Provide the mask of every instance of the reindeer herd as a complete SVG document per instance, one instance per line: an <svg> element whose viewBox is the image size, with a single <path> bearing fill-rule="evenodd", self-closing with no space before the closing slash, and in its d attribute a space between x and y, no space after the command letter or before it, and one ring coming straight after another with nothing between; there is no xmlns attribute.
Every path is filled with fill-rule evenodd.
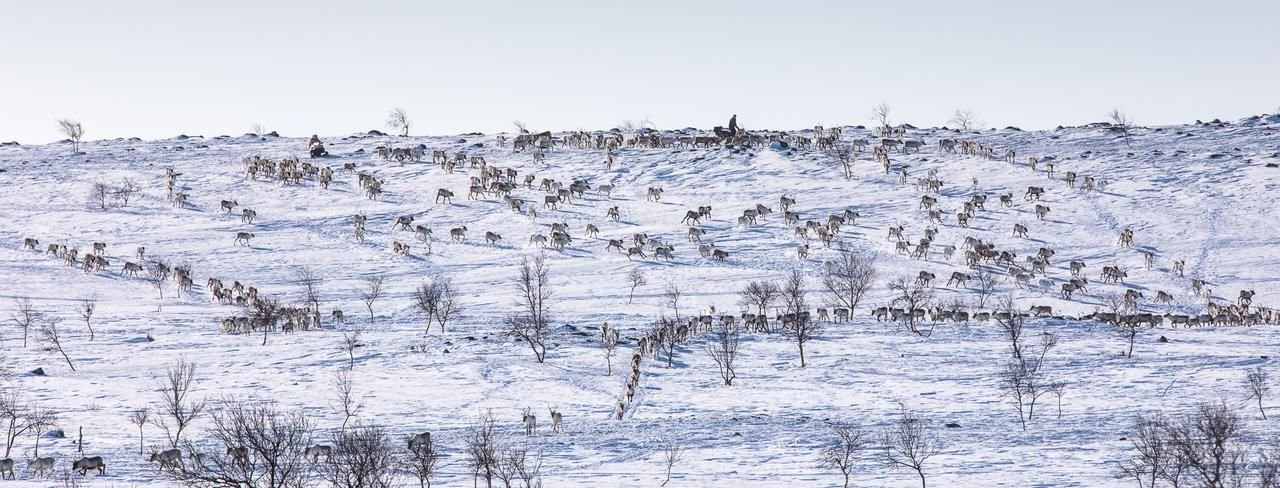
<svg viewBox="0 0 1280 488"><path fill-rule="evenodd" d="M992 195L979 191L976 177L966 199L942 196L947 183L935 168L913 180L918 199L910 202L926 223L910 232L905 224L889 225L884 242L891 242L891 252L924 263L937 256L945 266L958 258L969 271L920 270L912 283L923 288L939 286L938 273L949 278L940 286L966 291L986 273L996 274L1020 289L1038 289L1072 302L1090 291L1084 260L1060 261L1050 245L1000 249L993 243L963 233L983 213L1013 212L1018 204L1013 191ZM500 200L503 209L536 221L539 211L554 212L566 207L605 201L604 211L593 214L614 224L587 223L577 237L566 221L554 222L526 239L507 240L496 230L483 230L483 243L492 247L520 243L561 252L588 238L603 243L603 251L635 259L671 262L678 257L675 237L618 232L623 210L612 203L615 184L596 184L581 176L564 182L491 163L482 155L434 149L430 159L443 173L470 172L467 201ZM923 138L909 139L906 127L881 127L876 143L864 138L844 139L841 129L817 126L809 133L756 132L664 135L656 132L632 135L574 132L555 136L549 132L496 137L495 146L533 152L534 163L544 162L547 152L572 149L605 151L607 169L615 165L614 154L622 148L692 150L783 143L796 149L870 151L890 175L894 153L913 154L928 148ZM1141 310L1144 298L1165 306L1174 302L1174 293L1156 289L1152 297L1128 287L1122 296L1125 311L1103 310L1077 317L1058 314L1050 305L1032 305L1027 312L970 310L964 307L935 304L921 308L871 307L868 315L879 321L983 322L1020 316L1150 326L1215 326L1275 324L1280 314L1253 304L1255 292L1243 289L1234 303L1215 303L1209 282L1195 277L1187 283L1194 295L1207 301L1203 314L1180 314ZM809 260L814 239L825 248L839 247L862 216L854 207L806 215L802 196L783 192L772 207L758 202L729 217L731 226L714 231L706 225L714 221L712 205L698 205L675 212L670 219L687 228L682 239L713 264L730 260L730 251L717 247L714 232L735 232L772 224L770 217L780 212L782 231L793 238L795 260ZM699 314L668 326L656 327L636 339L629 377L613 414L620 421L634 405L644 355L656 358L665 343L682 344L718 325L763 333L798 322L848 322L858 312L837 306L793 313ZM280 306L261 297L255 287L208 277L203 287L212 302L238 307L241 312L221 319L220 330L228 335L280 328L284 333L322 328L319 306ZM84 251L64 243L48 243L44 254L91 274L110 270L112 258L120 262L120 278L173 281L180 291L191 291L195 284L190 267L146 260L146 247L138 246L132 257L108 256L106 242L91 242ZM242 160L245 181L271 181L293 187L308 181L328 190L338 172L355 176L355 184L369 200L381 198L389 182L346 161L339 170L290 157L275 160L253 155ZM945 138L937 140L938 153L959 153L1018 165L1014 148L1000 150L976 140ZM413 214L395 216L390 223L391 233L410 233L431 254L433 231ZM1022 193L1021 204L1030 206L1037 221L1044 221L1053 210L1042 200L1061 188L1029 185ZM422 162L428 147L377 147L373 152L384 161ZM1106 191L1106 179L1065 170L1061 181L1071 190L1081 178L1084 191ZM218 212L229 217L238 207L241 224L252 226L259 220L257 212L233 199L219 200ZM178 184L179 173L168 167L164 176L169 198L179 209L188 206L188 196ZM1099 265L1097 278L1102 284L1124 286L1129 271L1117 264ZM1025 167L1056 183L1054 158L1030 156ZM163 470L184 462L180 449L156 452L149 458ZM102 457L86 457L73 462L73 471L106 473ZM314 463L333 455L329 445L308 446L303 455ZM361 213L352 216L354 241L364 243L368 217ZM39 476L53 472L53 458L39 458L28 462L29 470ZM411 257L410 239L393 238L389 249L397 256ZM520 419L527 435L537 434L537 417L526 407ZM446 230L451 243L467 243L468 225L459 225ZM1115 243L1123 250L1135 248L1135 232L1124 227ZM454 206L455 189L437 188L435 205ZM1031 223L1013 223L1011 237L1028 240L1033 234ZM661 186L644 189L648 204L661 203L667 191ZM429 432L412 435L406 443L411 451L431 442ZM248 247L256 233L236 230L232 245ZM562 413L548 406L552 433L562 433ZM244 447L227 446L226 456L232 460L250 455ZM41 240L30 236L21 241L24 250L40 251ZM14 461L0 459L0 476L13 477ZM1154 248L1138 248L1148 269L1154 266ZM909 165L898 165L898 184L911 182ZM1170 272L1184 279L1185 261L1175 260ZM1048 277L1055 267L1071 276L1060 282ZM341 324L345 313L332 309L329 320ZM600 332L617 340L618 330L605 326ZM989 197L997 196L999 207L987 207ZM939 242L946 236L955 243Z"/></svg>

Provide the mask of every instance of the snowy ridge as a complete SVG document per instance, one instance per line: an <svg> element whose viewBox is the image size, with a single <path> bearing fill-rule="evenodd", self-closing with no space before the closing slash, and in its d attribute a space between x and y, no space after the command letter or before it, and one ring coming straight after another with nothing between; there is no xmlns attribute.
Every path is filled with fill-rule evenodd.
<svg viewBox="0 0 1280 488"><path fill-rule="evenodd" d="M491 408L502 432L521 438L520 409L558 406L565 416L564 434L540 433L546 486L655 486L663 477L655 447L660 439L680 438L689 449L669 485L835 486L838 477L815 467L827 420L856 420L876 430L895 417L899 401L936 422L944 450L924 468L936 486L1128 486L1115 477L1115 462L1130 454L1125 432L1137 412L1187 410L1199 401L1239 399L1245 369L1270 363L1277 337L1275 326L1158 329L1141 335L1133 359L1120 357L1121 341L1102 323L1061 319L1033 320L1028 328L1060 336L1051 367L1068 385L1060 410L1048 405L1024 433L995 376L1007 348L993 323L944 323L927 339L869 317L891 297L878 285L848 323L832 324L806 348L807 367L800 369L795 345L780 335L746 334L734 387L722 387L699 337L676 351L674 368L646 357L635 404L621 422L611 419L635 342L666 307L660 294L669 282L685 291L680 314L740 313L736 292L749 280L777 280L797 267L809 273L810 307L825 306L815 273L839 251L813 239L810 258L798 262L793 225L784 225L778 197L794 196L803 222L854 209L862 216L838 235L839 245L877 254L882 280L932 271L940 302L977 302L972 290L942 286L952 271L968 272L961 250L948 262L936 250L924 261L896 253L886 228L901 224L914 242L929 224L912 182L934 168L946 184L936 196L947 215L936 242L960 247L969 235L1025 257L1046 246L1056 251L1043 288L1035 279L1026 290L1000 276L997 295L1012 293L1020 306L1049 305L1057 314L1080 317L1099 309L1102 294L1143 291L1143 309L1162 314L1201 313L1205 300L1192 294L1189 278L1204 278L1219 303L1234 302L1239 290L1254 289L1256 306L1275 307L1280 289L1273 197L1280 185L1276 143L1280 124L1273 116L1232 123L1134 129L1130 143L1106 128L958 133L936 129L908 131L928 143L920 153L891 155L895 167L909 165L908 185L863 153L849 181L822 151L772 148L618 149L610 171L600 150L557 148L535 165L532 154L495 146L494 136L388 137L362 135L325 139L331 158L306 159L306 139L245 137L88 141L77 156L64 144L0 147L0 203L9 225L0 231L0 273L9 278L0 298L27 297L63 327L75 373L36 339L25 349L15 327L0 328L0 352L29 399L59 411L59 426L69 434L84 426L86 454L106 457L108 470L95 486L164 483L137 450L137 431L127 413L158 400L157 379L179 356L199 363L201 376L193 393L206 398L270 399L307 413L326 436L342 422L331 407L331 376L347 364L340 331L369 320L354 291L368 275L385 274L388 288L356 354L356 389L366 403L357 420L385 425L398 436L429 430L445 450L441 486L470 483L461 450L465 429L480 411ZM220 334L218 321L244 312L209 300L204 280L238 281L289 304L303 301L291 273L302 264L319 272L323 330L263 336ZM544 209L538 186L513 192L538 210L536 219L505 209L501 198L466 199L472 168L447 174L428 157L432 148L483 156L488 164L565 183L577 178L616 186L611 198L592 191L557 210ZM520 257L545 252L553 270L555 329L546 364L537 364L526 346L502 335L501 319L515 310L513 283ZM245 179L241 159L257 155L275 160L294 155L337 170L331 189ZM425 278L449 276L461 291L464 310L443 335L437 327L426 334L409 296ZM168 262L192 267L196 287L178 299L167 284L163 300L145 280L120 276L137 245ZM43 253L48 242L86 249L105 241L111 269L87 274ZM144 189L128 207L99 211L83 198L95 180L112 184L127 176ZM702 204L714 207L705 236L731 255L723 263L700 257L679 219ZM672 262L605 251L608 238L627 239L644 232L676 247ZM970 139L1018 154L1015 164L938 151L940 137ZM915 474L885 470L868 454L855 486L911 486ZM531 234L547 234L551 222L567 222L575 241L563 253L528 245ZM1086 261L1089 292L1066 301L1057 294L1071 260ZM624 330L611 377L596 339L602 321ZM373 153L378 145L423 146L428 154L423 163L386 161ZM353 174L338 171L348 161L385 182L382 199L366 200ZM434 231L433 254L409 231L391 229L400 215L411 215ZM953 214L976 192L992 198L967 229L957 225ZM43 439L39 448L64 468L77 453L71 439ZM86 296L99 300L92 343L72 308ZM190 204L176 209L165 196L164 168L173 168ZM1039 221L1021 194L1031 185L1044 187L1051 212ZM736 217L759 202L776 212L752 227L736 226ZM1107 180L1104 190L1068 189L1066 171ZM21 484L43 485L21 471L33 441L26 435L14 447ZM1128 269L1127 285L1102 284L1097 272L1109 264ZM628 305L626 274L638 266L649 278ZM352 239L351 215L368 216L365 243ZM1252 433L1274 430L1253 412L1245 412ZM1125 227L1136 234L1133 250L1116 245ZM433 203L439 187L455 192L453 204ZM466 225L466 242L449 242L448 229ZM845 128L843 139L876 138L867 130ZM391 254L393 240L413 246L408 257ZM329 309L345 310L347 324L329 324ZM248 246L232 245L237 231L256 234ZM663 187L661 202L645 201L648 187ZM1013 192L1014 207L1000 208L996 195ZM1151 303L1158 289L1174 296L1171 304ZM255 209L255 223L241 223L239 208ZM235 214L218 211L223 199L239 202ZM1028 239L1010 235L1014 223L1029 227ZM1145 269L1140 249L1155 252L1155 265ZM1178 258L1186 261L1186 278L1170 270ZM148 445L161 446L161 433L149 427ZM484 244L486 230L502 234L498 245ZM24 238L40 239L36 251L20 249ZM584 235L588 222L601 228L598 240ZM1042 159L1040 172L1027 168L1028 155ZM1056 166L1052 181L1042 171L1050 159ZM619 205L619 223L604 214ZM203 438L203 420L191 434ZM26 374L40 366L48 376Z"/></svg>

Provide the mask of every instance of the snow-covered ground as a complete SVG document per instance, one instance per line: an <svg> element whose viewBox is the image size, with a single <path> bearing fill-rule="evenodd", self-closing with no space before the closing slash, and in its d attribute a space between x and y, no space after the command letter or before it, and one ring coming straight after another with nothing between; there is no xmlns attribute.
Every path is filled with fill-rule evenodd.
<svg viewBox="0 0 1280 488"><path fill-rule="evenodd" d="M522 408L540 413L546 486L655 486L664 479L658 444L679 439L688 449L669 486L836 486L841 479L815 466L828 421L854 421L883 430L904 405L932 420L943 447L924 467L932 486L1129 486L1115 477L1115 462L1130 454L1123 437L1137 412L1184 412L1200 401L1240 401L1245 370L1268 363L1279 338L1275 326L1167 328L1141 333L1132 359L1120 357L1125 345L1106 325L1058 319L1031 320L1031 330L1057 333L1061 345L1049 355L1051 375L1068 382L1058 415L1056 398L1023 430L996 377L1009 351L994 323L940 323L930 338L869 317L891 298L878 284L851 322L828 325L806 348L808 366L801 369L795 344L780 334L747 334L734 386L723 386L698 337L677 350L674 368L646 357L635 402L622 421L611 419L635 341L659 315L672 313L661 296L668 283L684 290L680 314L740 312L737 291L750 279L782 280L793 268L808 272L811 307L825 303L816 278L822 262L842 251L814 242L807 260L796 260L794 226L783 224L778 199L792 195L803 220L855 209L862 217L838 235L840 245L877 254L882 280L934 272L939 300L976 306L973 290L942 286L952 271L966 271L961 252L948 262L936 251L923 261L895 253L888 226L901 224L916 241L929 223L919 204L921 193L863 153L850 181L823 152L769 148L620 149L610 171L600 150L556 149L535 165L532 153L496 147L493 136L391 137L354 135L325 139L332 158L306 160L306 138L182 137L162 141L106 140L81 145L0 146L0 291L6 318L12 297L27 297L62 328L74 370L34 336L28 348L11 322L0 329L3 366L15 374L8 386L56 413L68 437L41 440L40 453L57 457L60 469L77 456L74 435L83 427L86 454L105 456L107 474L93 485L164 483L153 466L137 454L137 431L128 413L159 401L158 384L165 369L180 357L199 364L195 396L273 401L303 411L327 434L342 424L332 406L334 374L347 365L341 331L360 325L368 328L356 354L355 387L366 405L355 420L385 425L398 437L429 430L444 448L442 487L471 484L460 449L467 425L491 408L501 430L519 441ZM1130 143L1102 128L984 132L913 130L925 150L909 155L893 153L894 165L910 165L911 181L933 169L947 183L937 197L948 215L935 242L960 246L972 235L1001 249L1032 256L1040 246L1057 250L1047 279L1022 290L1001 275L997 294L1012 293L1022 308L1050 304L1060 315L1079 316L1095 311L1103 294L1140 289L1148 298L1142 308L1159 313L1200 313L1204 303L1187 284L1193 276L1208 281L1218 302L1234 302L1239 289L1256 289L1255 305L1272 306L1280 289L1275 197L1280 119L1135 129ZM536 220L506 209L500 198L467 199L468 178L479 173L461 169L452 174L426 163L384 161L373 153L377 145L416 146L485 156L489 164L567 183L577 178L615 186L612 198L592 192L557 210L541 208L543 191L521 187L513 193L538 207ZM223 335L218 320L243 312L211 301L203 289L207 277L259 288L286 303L302 302L301 290L293 283L295 268L308 265L319 273L325 328L281 336ZM551 266L555 328L545 365L504 333L501 319L515 311L514 276L521 257L545 252ZM339 171L328 191L310 181L284 187L271 180L245 180L241 159L290 156L340 169L344 162L385 181L383 198L366 200L353 175ZM460 288L464 310L445 332L425 331L409 295L424 279L446 275ZM144 245L147 255L192 266L197 289L179 298L170 284L163 299L143 278L121 277L120 266ZM648 233L675 245L675 259L632 259L605 250L606 239ZM106 242L110 270L87 274L44 254L48 242L82 250ZM702 258L686 239L685 210L711 204L706 236L731 255L723 263ZM95 180L112 184L129 177L144 189L127 208L100 210L85 202ZM885 469L869 450L855 473L854 486L913 486L915 473ZM1017 164L940 152L935 142L944 136L1017 151ZM575 242L562 253L527 245L552 222L568 222ZM1055 291L1069 277L1066 262L1082 259L1092 280L1088 293L1063 301ZM623 328L615 371L607 376L596 337L601 322ZM354 290L372 275L386 275L387 295L375 303L371 324ZM435 231L433 254L407 230L392 231L394 219L409 214ZM968 229L953 219L962 201L979 192L992 196ZM174 168L189 205L176 209L166 198L163 168ZM734 225L741 211L761 203L779 212L749 229ZM1042 222L1022 195L1027 186L1044 186L1051 212ZM1062 179L1067 170L1107 180L1102 192L1071 188ZM93 342L73 309L81 298L96 298ZM234 200L259 216L252 225L219 211L219 200ZM21 470L35 442L23 436L11 456L19 460L19 483L42 484ZM1130 270L1127 285L1102 284L1096 273L1107 264ZM1259 439L1274 423L1241 406L1249 428ZM565 433L549 435L547 406L558 406L565 416ZM1052 156L1057 174L1030 171L1025 158ZM368 215L367 242L352 239L351 215ZM629 305L627 275L633 268L648 274ZM1119 232L1134 229L1134 249L1117 246ZM467 226L463 244L448 240L448 228ZM457 194L452 204L434 203L437 188ZM843 139L874 138L867 130L845 128ZM393 240L411 244L408 258L389 251ZM249 246L232 245L237 231L256 234ZM661 202L646 202L647 187L663 187ZM1144 268L1140 248L1155 251L1155 266ZM1029 239L1011 236L1015 222L1030 227ZM327 311L348 313L346 324L330 324ZM162 434L147 427L147 444L160 447ZM1013 208L1000 207L995 195L1012 192ZM1186 278L1171 273L1172 262L1186 260ZM1158 289L1174 298L1170 305L1151 302ZM39 238L37 251L21 249L23 238ZM589 222L600 227L599 240L582 231ZM496 246L483 243L486 231L503 237ZM618 205L622 219L606 219L606 208ZM207 416L189 434L204 437Z"/></svg>

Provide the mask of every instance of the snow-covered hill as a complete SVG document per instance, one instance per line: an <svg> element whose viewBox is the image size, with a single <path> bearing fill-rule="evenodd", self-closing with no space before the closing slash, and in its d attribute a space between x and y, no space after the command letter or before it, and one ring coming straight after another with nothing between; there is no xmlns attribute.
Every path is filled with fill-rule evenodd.
<svg viewBox="0 0 1280 488"><path fill-rule="evenodd" d="M969 132L922 129L907 134L928 144L918 154L893 153L891 175L865 151L847 181L826 152L766 145L739 149L620 148L608 170L601 149L556 148L535 164L533 154L496 146L493 134L407 138L360 135L325 139L331 158L306 159L306 138L224 137L89 141L73 156L69 144L0 147L0 203L6 224L0 232L0 295L8 312L14 297L26 297L59 326L74 371L33 332L27 347L12 322L0 329L0 354L13 377L5 387L56 413L67 438L42 439L40 450L64 467L77 455L73 437L83 427L86 454L103 455L110 467L96 485L153 484L163 480L137 451L137 430L127 415L159 400L158 379L180 357L199 364L195 396L212 399L261 399L306 412L326 437L343 422L333 408L332 377L347 364L342 332L364 326L363 345L355 351L354 387L365 403L356 420L385 425L398 437L429 430L444 448L442 486L470 484L461 439L478 414L491 409L502 432L522 442L521 409L541 413L546 486L656 486L664 478L658 445L676 438L689 449L675 468L671 486L834 486L840 477L816 467L818 449L828 442L827 421L857 421L875 432L888 426L902 406L930 418L943 444L924 469L936 486L1120 486L1114 463L1130 454L1125 432L1138 412L1184 412L1203 400L1239 401L1246 369L1268 365L1279 336L1274 326L1161 328L1141 333L1132 359L1120 356L1126 345L1106 324L1065 318L1031 320L1028 329L1059 336L1047 368L1067 384L1058 413L1055 397L1022 432L1013 405L997 385L1009 348L993 322L939 323L928 338L870 316L892 298L879 282L850 322L830 324L806 349L807 366L801 369L795 344L782 334L746 334L734 386L723 386L699 336L676 350L674 368L646 356L636 399L621 421L611 418L625 386L631 352L655 319L675 313L661 295L669 285L683 290L679 314L741 313L737 292L750 280L782 281L793 268L808 274L810 307L826 306L817 278L823 263L848 250L877 255L881 282L932 271L939 304L979 308L972 288L943 286L951 272L971 272L963 261L964 239L973 236L1024 258L1047 246L1056 252L1046 273L1020 288L999 266L998 295L1012 294L1021 309L1050 305L1058 316L1079 317L1097 311L1107 294L1142 291L1142 309L1160 314L1202 314L1206 299L1193 294L1189 279L1205 279L1217 303L1234 303L1240 290L1256 290L1255 306L1271 306L1280 290L1274 198L1280 188L1278 119L1268 116L1230 123L1134 129L1130 141L1103 127ZM294 272L303 265L318 272L323 329L287 334L223 334L220 319L246 313L233 305L213 303L205 289L207 278L238 281L291 305L303 302ZM434 149L485 157L487 164L569 184L575 178L616 187L610 197L593 191L557 209L542 208L543 190L521 186L511 195L529 201L537 216L509 211L500 197L466 198L475 168L447 173L429 159ZM550 303L556 325L545 364L536 363L528 347L503 333L503 319L517 310L514 283L520 258L546 252L555 293ZM914 182L934 170L946 185L935 195L946 215L927 260L896 253L886 229L897 224L916 242L930 224ZM802 223L852 209L862 216L827 248L814 238L809 259L797 260L795 226L784 224L778 198L793 197ZM323 190L311 178L287 187L270 178L246 179L242 160L255 155L276 160L293 155L336 170L334 184ZM462 314L441 334L416 313L410 293L426 279L448 276L461 291ZM146 280L119 272L140 245L149 258L191 266L196 289L177 298L170 283L161 297ZM674 245L674 260L640 259L605 250L607 239L627 239L639 232ZM47 243L64 243L85 253L104 241L110 268L88 274L44 253ZM712 205L705 238L730 254L723 262L702 257L686 238L685 211ZM854 477L856 486L912 486L915 473L887 470L869 450ZM143 189L126 207L102 210L86 201L93 182L115 185L127 177ZM1014 163L939 151L940 138L956 138L1018 153ZM622 328L623 343L609 377L596 332L603 322ZM530 235L548 233L551 222L566 222L574 240L563 252L531 246ZM1071 261L1086 261L1089 290L1067 301L1058 294ZM373 304L372 323L355 291L374 275L386 276L387 292ZM423 163L387 161L374 154L378 145L427 149ZM992 199L967 228L957 225L954 214L976 193ZM432 254L411 231L391 229L402 214L433 230ZM346 164L384 181L382 198L367 199ZM177 209L166 197L164 168L173 168L189 204ZM1028 186L1044 186L1050 213L1040 221L1023 195ZM93 341L74 309L83 298L97 299ZM776 212L752 227L737 226L737 217L759 202ZM1068 171L1106 181L1102 189L1070 188L1063 179ZM1126 284L1104 284L1097 274L1104 265L1126 268ZM1243 407L1250 431L1263 438L1275 425ZM548 434L547 406L565 413L565 433ZM628 272L642 269L648 279L628 304ZM23 435L11 454L22 466L35 442ZM368 217L365 242L353 239L352 214ZM866 130L845 127L842 139L879 139ZM1126 227L1135 233L1133 249L1116 244ZM466 226L466 241L451 242L448 229ZM453 203L435 203L440 187L454 191ZM208 418L195 423L189 435L204 439ZM936 250L945 244L961 248L950 261ZM147 426L148 445L161 446L161 433ZM408 257L391 253L395 241L411 245ZM248 247L233 244L237 232L252 232ZM329 310L345 310L346 324L331 323ZM240 208L257 211L253 224L241 222ZM645 200L649 187L664 189L659 202ZM1010 235L1015 223L1029 227L1027 238ZM221 200L238 202L233 215L220 211ZM1153 303L1158 290L1171 294L1172 303ZM21 249L24 237L40 240L36 250ZM484 243L485 231L502 235L497 245ZM1171 270L1175 260L1185 260L1184 278ZM584 234L586 224L599 226L599 239ZM1027 156L1040 158L1038 172L1027 167ZM610 206L620 209L618 222L605 217ZM1154 253L1153 266L1144 266L1142 250ZM995 199L1013 192L1009 209ZM20 482L40 484L19 468Z"/></svg>

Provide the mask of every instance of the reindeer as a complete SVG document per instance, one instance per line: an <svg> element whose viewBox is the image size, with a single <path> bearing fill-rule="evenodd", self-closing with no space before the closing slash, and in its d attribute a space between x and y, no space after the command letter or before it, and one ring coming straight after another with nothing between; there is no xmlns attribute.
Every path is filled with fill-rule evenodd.
<svg viewBox="0 0 1280 488"><path fill-rule="evenodd" d="M313 463L317 462L322 456L327 460L331 459L333 450L331 446L325 445L314 445L306 448L303 452L304 457L308 459Z"/></svg>
<svg viewBox="0 0 1280 488"><path fill-rule="evenodd" d="M159 464L158 469L178 467L182 460L181 451L178 449L170 449L168 450L152 453L149 459L149 462L158 462Z"/></svg>
<svg viewBox="0 0 1280 488"><path fill-rule="evenodd" d="M550 416L552 423L552 433L560 433L562 425L562 414L556 409L559 407L553 407L549 406Z"/></svg>
<svg viewBox="0 0 1280 488"><path fill-rule="evenodd" d="M450 229L450 235L451 239L457 242L463 242L465 239L465 235L467 231L467 227L465 225L463 226Z"/></svg>
<svg viewBox="0 0 1280 488"><path fill-rule="evenodd" d="M454 197L454 193L444 188L439 188L437 194L435 203L441 203L441 199L446 203L451 203L451 199Z"/></svg>
<svg viewBox="0 0 1280 488"><path fill-rule="evenodd" d="M94 242L92 245L93 250L93 254L99 256L104 255L107 244L102 242Z"/></svg>
<svg viewBox="0 0 1280 488"><path fill-rule="evenodd" d="M28 470L36 476L46 476L53 473L54 463L54 458L50 457L40 458L32 459L28 461Z"/></svg>
<svg viewBox="0 0 1280 488"><path fill-rule="evenodd" d="M646 200L656 202L660 201L662 193L664 191L662 187L648 187L646 195Z"/></svg>
<svg viewBox="0 0 1280 488"><path fill-rule="evenodd" d="M936 276L932 273L924 271L920 271L915 281L916 284L922 286L931 286L932 281Z"/></svg>
<svg viewBox="0 0 1280 488"><path fill-rule="evenodd" d="M106 464L101 456L93 456L91 457L82 457L81 459L74 461L71 470L74 471L78 471L81 476L84 476L89 470L97 470L101 476L105 473Z"/></svg>
<svg viewBox="0 0 1280 488"><path fill-rule="evenodd" d="M240 245L249 246L249 240L255 237L255 234L247 232L237 232L234 242L234 244Z"/></svg>
<svg viewBox="0 0 1280 488"><path fill-rule="evenodd" d="M1014 224L1013 229L1013 236L1027 238L1028 236L1028 229L1024 225L1020 224Z"/></svg>
<svg viewBox="0 0 1280 488"><path fill-rule="evenodd" d="M234 200L221 200L220 205L220 209L226 213L230 214L234 207L238 206L238 202Z"/></svg>
<svg viewBox="0 0 1280 488"><path fill-rule="evenodd" d="M142 266L135 263L129 262L125 262L122 269L121 274L123 276L127 276L136 277L138 272L142 270Z"/></svg>
<svg viewBox="0 0 1280 488"><path fill-rule="evenodd" d="M528 437L536 434L537 422L536 417L532 412L530 408L523 408L522 421L525 427L525 432Z"/></svg>
<svg viewBox="0 0 1280 488"><path fill-rule="evenodd" d="M495 245L501 240L501 236L499 234L492 232L485 232L485 242L489 244L493 244Z"/></svg>
<svg viewBox="0 0 1280 488"><path fill-rule="evenodd" d="M431 444L431 436L429 432L425 432L417 434L410 437L407 442L407 446L409 451L415 452Z"/></svg>
<svg viewBox="0 0 1280 488"><path fill-rule="evenodd" d="M252 224L256 217L256 211L246 208L242 209L241 216L241 221L244 223Z"/></svg>
<svg viewBox="0 0 1280 488"><path fill-rule="evenodd" d="M1050 211L1050 207L1048 206L1037 204L1035 207L1035 214L1039 220L1043 220Z"/></svg>

